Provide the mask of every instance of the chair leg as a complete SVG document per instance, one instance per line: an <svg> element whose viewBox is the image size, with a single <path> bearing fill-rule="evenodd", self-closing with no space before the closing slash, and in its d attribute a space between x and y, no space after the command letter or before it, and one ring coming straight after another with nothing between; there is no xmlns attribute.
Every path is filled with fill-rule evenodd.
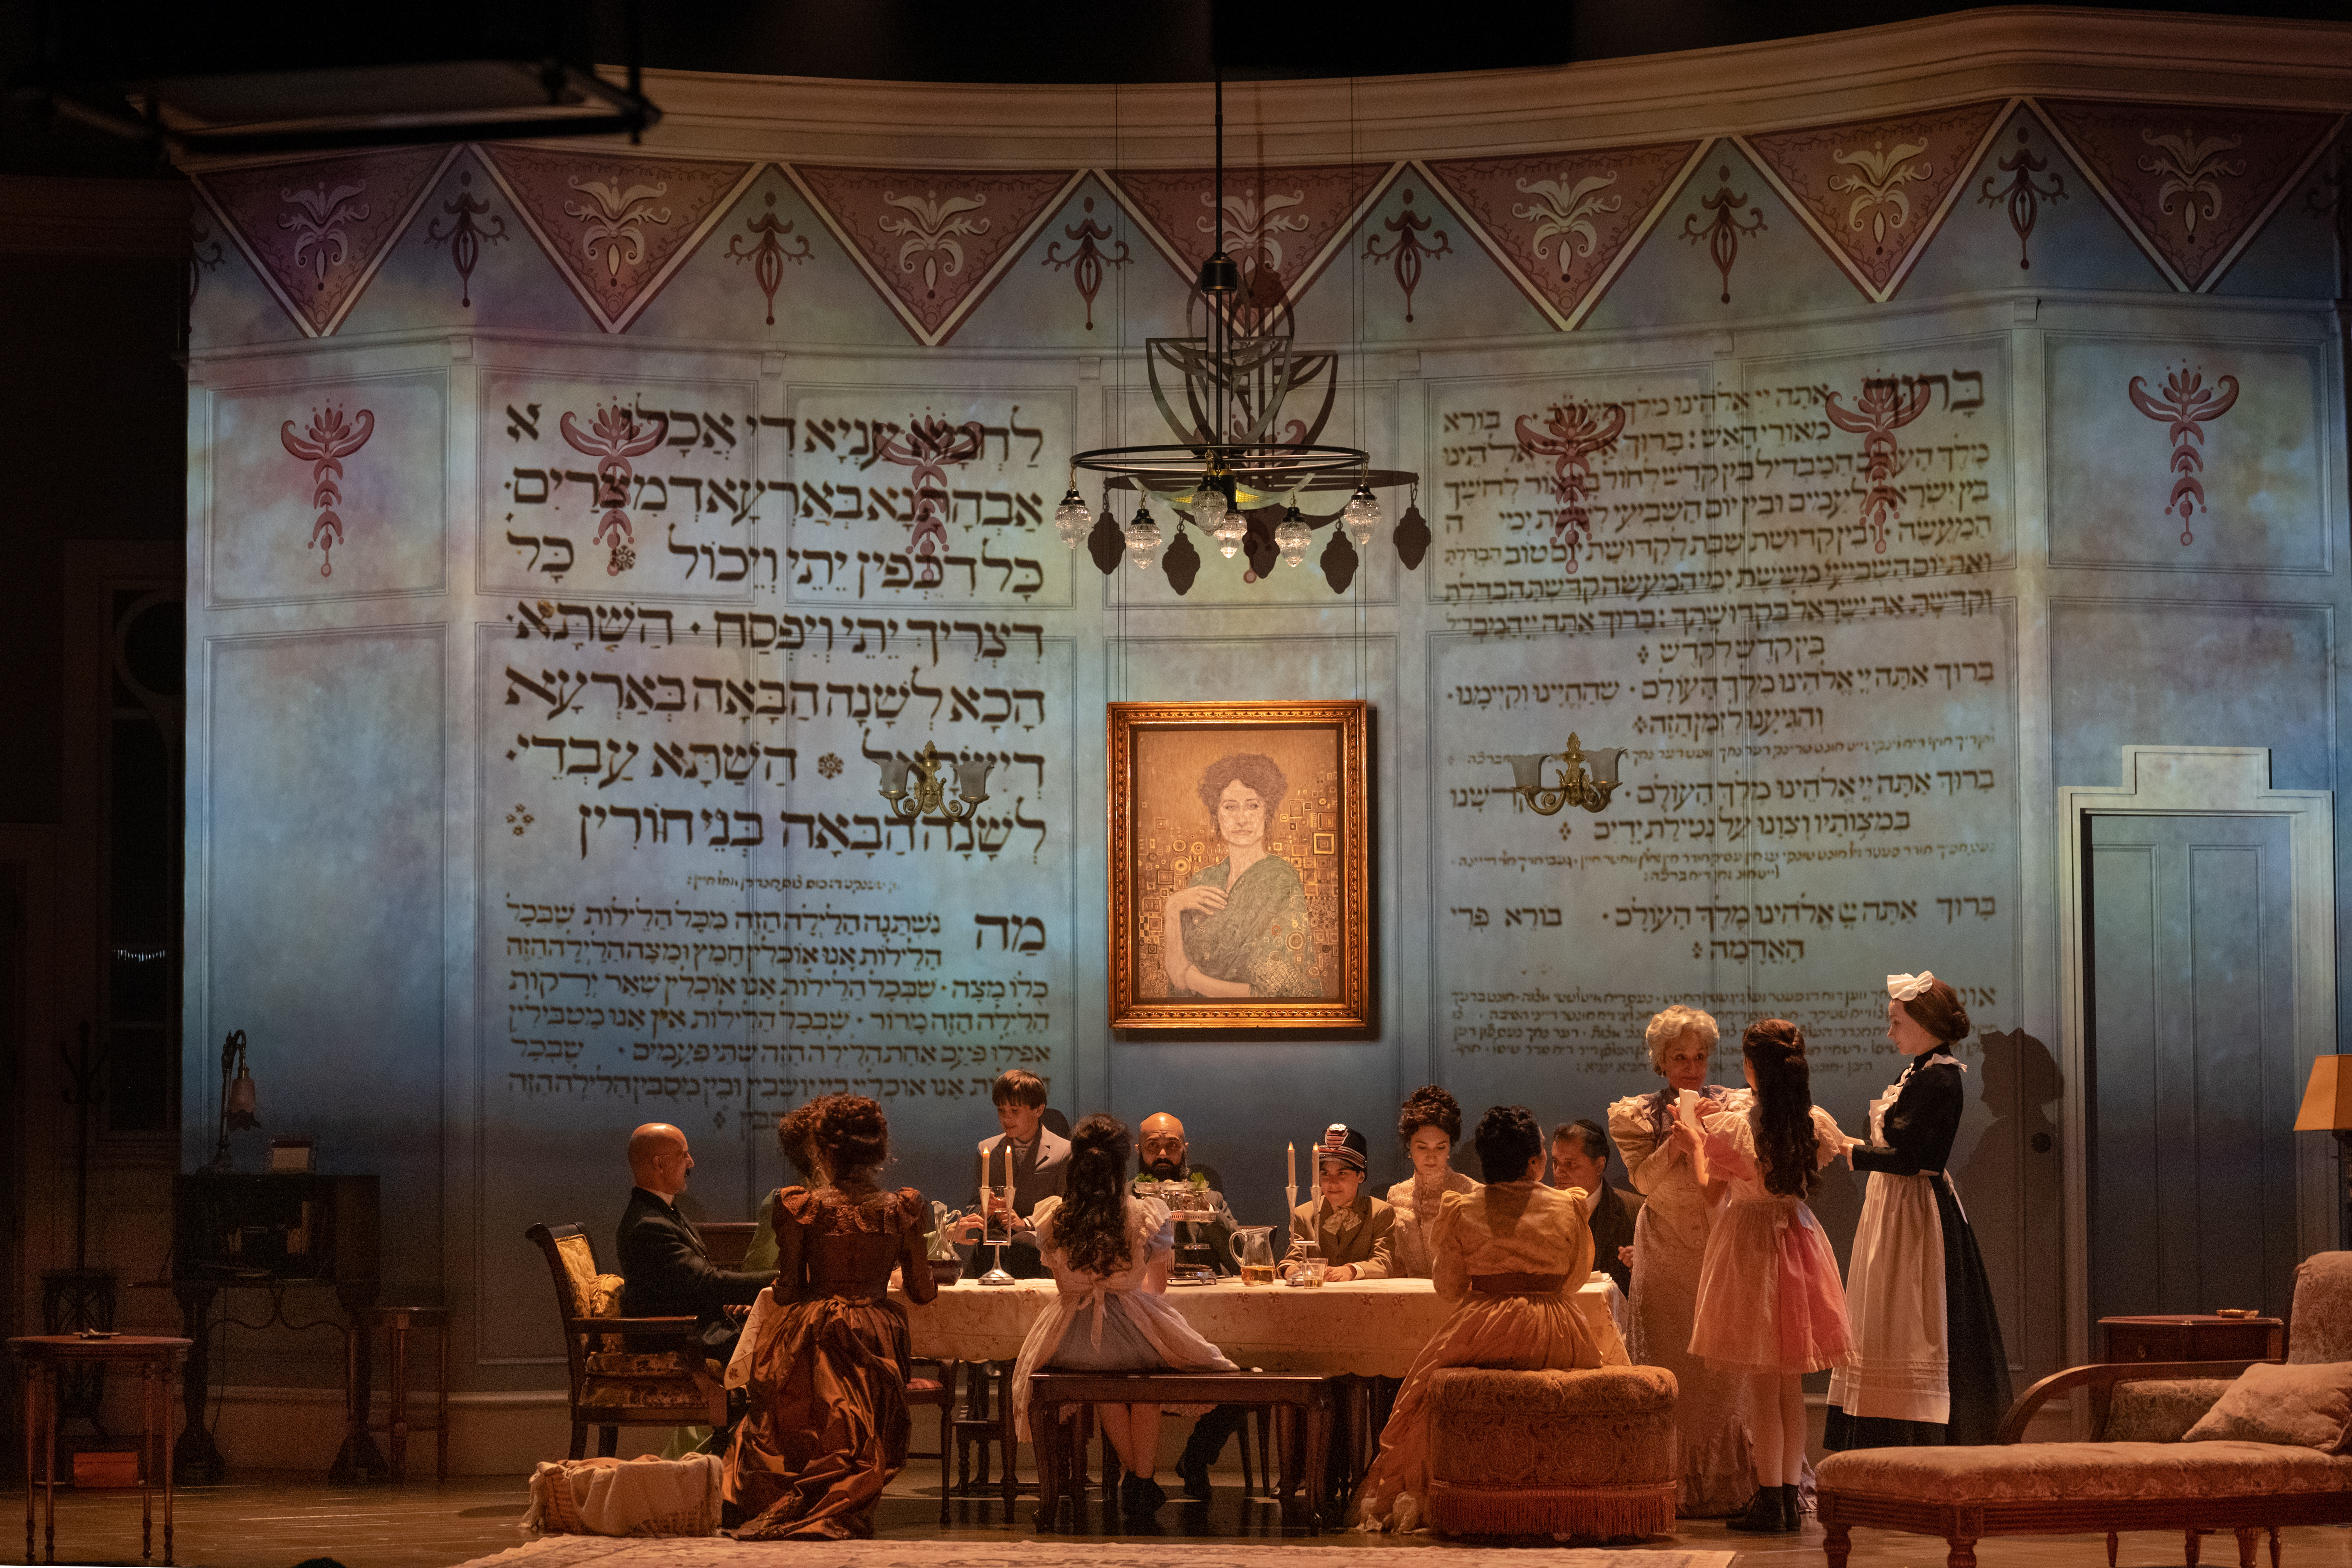
<svg viewBox="0 0 2352 1568"><path fill-rule="evenodd" d="M1245 1498L1255 1495L1256 1489L1255 1474L1258 1467L1254 1467L1252 1452L1252 1426L1259 1427L1259 1441L1263 1444L1264 1406L1255 1406L1246 1412L1237 1436L1244 1479L1244 1494Z"/></svg>
<svg viewBox="0 0 2352 1568"><path fill-rule="evenodd" d="M1948 1537L1948 1568L1977 1568L1977 1556L1973 1550L1976 1537Z"/></svg>
<svg viewBox="0 0 2352 1568"><path fill-rule="evenodd" d="M1264 1487L1265 1495L1274 1495L1276 1472L1272 1459L1269 1436L1274 1418L1273 1410L1261 1406L1255 1413L1256 1423L1258 1473ZM1247 1434L1244 1433L1244 1441L1247 1441Z"/></svg>
<svg viewBox="0 0 2352 1568"><path fill-rule="evenodd" d="M599 1427L598 1457L607 1458L615 1456L617 1447L618 1426L606 1425ZM2195 1568L2193 1563L2189 1568Z"/></svg>
<svg viewBox="0 0 2352 1568"><path fill-rule="evenodd" d="M2118 1532L2110 1531L2106 1536L2107 1568L2116 1568L2119 1542Z"/></svg>
<svg viewBox="0 0 2352 1568"><path fill-rule="evenodd" d="M2258 1542L2263 1533L2262 1526L2237 1527L2234 1532L2238 1543L2239 1568L2255 1568L2255 1555Z"/></svg>
<svg viewBox="0 0 2352 1568"><path fill-rule="evenodd" d="M2185 1531L2184 1553L2186 1568L2199 1568L2201 1547L2201 1531L2194 1530Z"/></svg>
<svg viewBox="0 0 2352 1568"><path fill-rule="evenodd" d="M1823 1542L1827 1568L1846 1568L1851 1549L1850 1526L1840 1523L1826 1525Z"/></svg>
<svg viewBox="0 0 2352 1568"><path fill-rule="evenodd" d="M949 1523L950 1501L950 1474L954 1426L953 1365L950 1363L941 1369L947 1395L939 1405L939 1431L938 1436L940 1496L940 1521L943 1527Z"/></svg>
<svg viewBox="0 0 2352 1568"><path fill-rule="evenodd" d="M572 1460L578 1460L586 1457L587 1424L575 1419L571 1425L571 1438L567 1458Z"/></svg>
<svg viewBox="0 0 2352 1568"><path fill-rule="evenodd" d="M2269 1551L2271 1568L2280 1568L2281 1555L2281 1541L2280 1531L2277 1526L2271 1526L2268 1530Z"/></svg>

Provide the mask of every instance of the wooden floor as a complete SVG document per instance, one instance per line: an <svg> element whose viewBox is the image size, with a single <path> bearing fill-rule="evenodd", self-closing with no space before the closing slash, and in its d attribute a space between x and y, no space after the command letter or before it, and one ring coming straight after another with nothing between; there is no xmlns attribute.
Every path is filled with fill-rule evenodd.
<svg viewBox="0 0 2352 1568"><path fill-rule="evenodd" d="M312 1557L331 1557L349 1568L441 1568L520 1544L527 1484L521 1476L360 1488L332 1487L316 1474L256 1472L178 1493L177 1561L214 1568L288 1568ZM1452 1544L1423 1536L1400 1538L1337 1531L1316 1538L1283 1526L1273 1502L1242 1498L1235 1473L1205 1506L1174 1496L1160 1514L1160 1539L1292 1540L1376 1551L1445 1550ZM1009 1530L996 1502L958 1501L950 1527L939 1527L936 1474L919 1463L896 1482L877 1518L877 1533L896 1539L1019 1540L1030 1536L1034 1504L1024 1498ZM58 1494L58 1563L117 1564L139 1563L139 1509L137 1493ZM1731 1535L1717 1521L1689 1521L1676 1535L1652 1543L1664 1549L1736 1549L1744 1553L1735 1568L1822 1568L1821 1531L1810 1524L1802 1537L1759 1540ZM1987 1541L1978 1548L1981 1568L2105 1568L2104 1537L2080 1536ZM1862 1530L1854 1532L1852 1568L1941 1568L1946 1552L1940 1541ZM2352 1528L2314 1527L2285 1531L2284 1568L2352 1568ZM2186 1561L2178 1535L2143 1533L2125 1536L2118 1568L2174 1568ZM0 1535L0 1562L22 1562L20 1520L12 1513ZM2210 1568L2231 1568L2235 1542L2225 1537L2206 1540L2202 1561ZM1086 1521L1093 1528L1103 1524L1097 1504Z"/></svg>

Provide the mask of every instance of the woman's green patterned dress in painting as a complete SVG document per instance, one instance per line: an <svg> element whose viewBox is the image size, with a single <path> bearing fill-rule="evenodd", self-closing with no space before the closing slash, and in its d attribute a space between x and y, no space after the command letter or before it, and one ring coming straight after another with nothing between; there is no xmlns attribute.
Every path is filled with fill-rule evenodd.
<svg viewBox="0 0 2352 1568"><path fill-rule="evenodd" d="M1315 950L1304 886L1297 869L1288 860L1269 854L1250 867L1228 889L1229 859L1202 868L1187 886L1205 886L1227 892L1225 908L1213 913L1183 912L1181 937L1185 953L1203 973L1216 979L1247 984L1255 998L1318 995Z"/></svg>

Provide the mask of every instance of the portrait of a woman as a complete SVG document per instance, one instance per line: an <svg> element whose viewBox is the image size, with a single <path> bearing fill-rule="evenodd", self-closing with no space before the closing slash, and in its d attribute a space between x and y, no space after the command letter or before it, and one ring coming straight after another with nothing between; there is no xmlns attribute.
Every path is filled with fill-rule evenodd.
<svg viewBox="0 0 2352 1568"><path fill-rule="evenodd" d="M1219 997L1317 996L1316 954L1304 883L1295 864L1267 848L1268 837L1289 784L1279 767L1264 753L1233 753L1221 758L1204 769L1196 792L1225 851L1223 858L1203 867L1163 901L1162 966L1172 994Z"/></svg>

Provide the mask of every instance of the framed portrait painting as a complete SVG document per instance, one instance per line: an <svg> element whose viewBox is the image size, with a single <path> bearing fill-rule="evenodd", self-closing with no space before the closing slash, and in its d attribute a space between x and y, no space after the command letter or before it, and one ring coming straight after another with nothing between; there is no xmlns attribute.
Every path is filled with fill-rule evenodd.
<svg viewBox="0 0 2352 1568"><path fill-rule="evenodd" d="M1119 703L1108 705L1109 1026L1117 1029L1363 1028L1370 1023L1367 752L1366 705L1359 701L1244 703Z"/></svg>

